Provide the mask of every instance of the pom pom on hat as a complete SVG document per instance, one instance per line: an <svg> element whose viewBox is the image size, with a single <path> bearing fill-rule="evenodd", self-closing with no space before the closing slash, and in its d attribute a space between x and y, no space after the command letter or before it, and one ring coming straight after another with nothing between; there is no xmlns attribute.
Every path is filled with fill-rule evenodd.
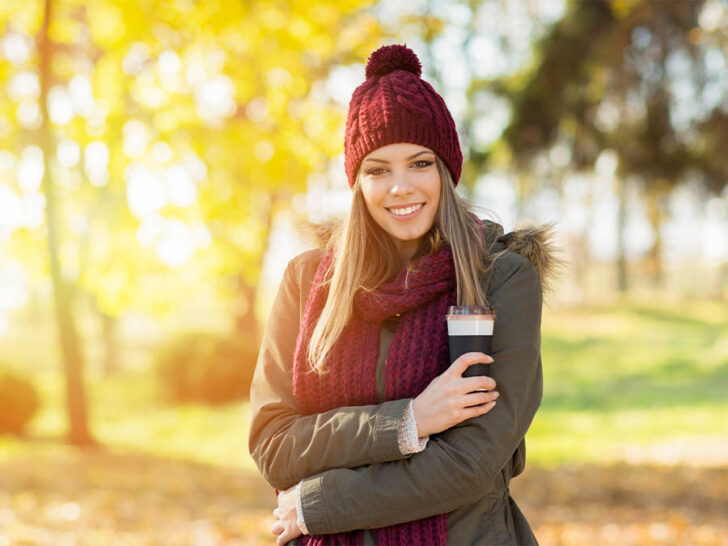
<svg viewBox="0 0 728 546"><path fill-rule="evenodd" d="M422 69L421 64L415 53L405 45L395 44L396 45L385 46L378 49L371 54L366 65L366 79L376 75L384 76L396 70L402 70L410 72L417 76L421 76Z"/></svg>

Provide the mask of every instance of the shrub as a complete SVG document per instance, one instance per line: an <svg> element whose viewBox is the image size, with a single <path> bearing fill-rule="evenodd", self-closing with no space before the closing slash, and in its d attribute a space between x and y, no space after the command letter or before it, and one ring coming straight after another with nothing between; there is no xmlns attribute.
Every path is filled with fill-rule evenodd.
<svg viewBox="0 0 728 546"><path fill-rule="evenodd" d="M0 369L0 433L6 433L21 434L40 406L37 392L33 385L23 377L11 371Z"/></svg>
<svg viewBox="0 0 728 546"><path fill-rule="evenodd" d="M202 402L212 404L223 403L249 396L250 387L257 357L257 344L251 340L202 332L192 332L179 335L160 349L156 357L156 369L163 388L170 399L175 402Z"/></svg>

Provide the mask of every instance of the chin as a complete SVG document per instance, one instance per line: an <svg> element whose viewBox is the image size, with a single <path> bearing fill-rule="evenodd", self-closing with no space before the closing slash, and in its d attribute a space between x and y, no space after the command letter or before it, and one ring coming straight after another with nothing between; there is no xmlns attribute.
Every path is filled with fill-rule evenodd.
<svg viewBox="0 0 728 546"><path fill-rule="evenodd" d="M428 229L414 229L410 230L394 230L390 231L390 235L400 241L405 242L410 242L420 240L428 231Z"/></svg>

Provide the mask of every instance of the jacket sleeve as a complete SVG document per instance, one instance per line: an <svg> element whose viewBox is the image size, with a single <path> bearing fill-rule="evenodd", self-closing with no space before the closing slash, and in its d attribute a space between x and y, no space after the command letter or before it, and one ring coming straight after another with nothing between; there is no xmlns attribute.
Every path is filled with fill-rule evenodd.
<svg viewBox="0 0 728 546"><path fill-rule="evenodd" d="M490 302L496 307L492 372L500 395L495 407L488 414L469 420L430 438L430 443L424 451L407 459L355 468L337 468L307 478L302 485L302 508L308 531L313 534L326 534L366 528L377 528L446 513L476 501L487 493L522 441L540 403L542 392L542 376L540 354L540 327L542 300L541 286L535 268L527 259L509 252L502 257L501 273L494 273Z"/></svg>
<svg viewBox="0 0 728 546"><path fill-rule="evenodd" d="M266 326L251 387L251 425L249 437L249 450L264 478L274 487L280 490L287 489L305 478L335 467L353 467L405 458L399 451L397 439L398 426L410 399L393 400L376 405L344 407L318 414L302 415L292 394L292 368L301 310L306 304L301 288L301 260L295 258L288 265Z"/></svg>

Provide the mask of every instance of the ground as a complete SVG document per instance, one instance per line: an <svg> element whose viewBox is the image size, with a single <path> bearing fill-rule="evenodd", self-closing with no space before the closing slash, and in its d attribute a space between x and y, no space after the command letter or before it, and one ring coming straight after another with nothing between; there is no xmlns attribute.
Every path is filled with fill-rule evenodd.
<svg viewBox="0 0 728 546"><path fill-rule="evenodd" d="M55 445L39 446L34 455L11 459L0 464L0 545L218 545L235 546L273 543L269 532L275 495L259 475L251 471L135 453L77 449ZM540 543L573 545L594 544L697 544L728 545L728 465L717 467L664 466L645 463L639 465L617 464L604 466L581 464L549 468L532 466L512 483L512 493L533 526Z"/></svg>
<svg viewBox="0 0 728 546"><path fill-rule="evenodd" d="M728 546L728 319L723 302L689 302L676 307L665 300L649 304L634 302L588 308L544 309L542 354L544 374L544 399L527 435L528 459L526 472L513 481L511 490L543 545L711 544ZM92 431L105 450L80 451L61 444L66 428L64 383L50 333L39 338L37 325L30 325L23 336L0 338L0 353L20 371L31 370L44 404L23 439L0 436L0 545L155 545L232 546L274 543L269 532L275 495L258 474L246 450L251 408L245 400L213 408L200 404L170 405L163 401L154 375L141 358L108 377L91 365L87 379ZM132 354L127 342L125 358Z"/></svg>

